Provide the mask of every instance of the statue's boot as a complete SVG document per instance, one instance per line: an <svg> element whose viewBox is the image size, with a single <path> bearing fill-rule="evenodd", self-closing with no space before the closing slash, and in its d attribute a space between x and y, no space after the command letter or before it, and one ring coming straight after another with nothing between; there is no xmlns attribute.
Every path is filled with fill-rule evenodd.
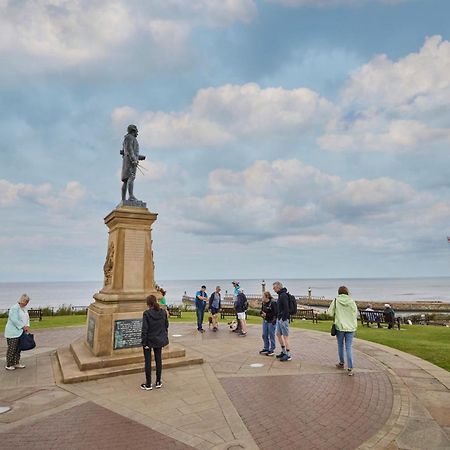
<svg viewBox="0 0 450 450"><path fill-rule="evenodd" d="M133 194L134 185L134 181L128 182L129 201L138 201L138 200Z"/></svg>

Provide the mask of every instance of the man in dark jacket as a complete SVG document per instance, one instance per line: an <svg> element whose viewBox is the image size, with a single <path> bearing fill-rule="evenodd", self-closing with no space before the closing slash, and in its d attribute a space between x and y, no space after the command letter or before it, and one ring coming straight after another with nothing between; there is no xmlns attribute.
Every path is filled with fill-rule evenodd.
<svg viewBox="0 0 450 450"><path fill-rule="evenodd" d="M261 312L260 314L263 319L262 328L262 336L264 344L264 348L258 353L263 354L269 356L273 356L275 348L275 335L277 319L278 312L277 303L271 296L270 292L264 292L262 300Z"/></svg>
<svg viewBox="0 0 450 450"><path fill-rule="evenodd" d="M393 309L389 304L385 304L384 306L383 315L386 323L388 323L388 329L392 329L394 327L395 319L395 313Z"/></svg>
<svg viewBox="0 0 450 450"><path fill-rule="evenodd" d="M213 328L213 331L217 331L218 327L218 322L217 315L220 310L221 306L221 290L220 286L217 286L215 292L213 292L209 299L209 304L208 308L211 315Z"/></svg>
<svg viewBox="0 0 450 450"><path fill-rule="evenodd" d="M281 348L281 353L276 356L280 361L290 361L292 358L290 354L289 345L289 297L287 293L287 289L283 287L282 283L278 281L273 283L273 289L278 295L278 299L277 303L278 309L278 314L276 332Z"/></svg>
<svg viewBox="0 0 450 450"><path fill-rule="evenodd" d="M237 335L244 338L247 334L246 317L246 312L248 305L247 299L241 288L239 291L236 298L235 307L236 312L240 327L241 327L241 332Z"/></svg>

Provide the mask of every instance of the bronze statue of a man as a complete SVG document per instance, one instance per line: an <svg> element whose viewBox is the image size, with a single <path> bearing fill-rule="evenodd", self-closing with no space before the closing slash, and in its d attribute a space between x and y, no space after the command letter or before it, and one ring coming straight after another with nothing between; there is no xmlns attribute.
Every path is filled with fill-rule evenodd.
<svg viewBox="0 0 450 450"><path fill-rule="evenodd" d="M128 200L133 202L138 201L133 193L134 185L134 181L136 176L136 172L139 161L145 159L145 156L139 154L139 145L137 140L138 130L136 125L129 125L127 129L128 133L124 136L123 147L120 153L122 155L123 159L121 178L123 183L122 188L122 202L126 201L126 193L128 188L129 197Z"/></svg>

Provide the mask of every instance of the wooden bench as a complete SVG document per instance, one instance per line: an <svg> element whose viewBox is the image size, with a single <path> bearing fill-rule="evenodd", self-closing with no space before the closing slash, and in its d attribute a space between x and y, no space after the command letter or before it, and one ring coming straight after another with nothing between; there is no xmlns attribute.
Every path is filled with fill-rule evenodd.
<svg viewBox="0 0 450 450"><path fill-rule="evenodd" d="M318 323L318 313L317 313L312 309L297 309L297 313L290 315L290 321L292 321L295 319L301 319L312 320L314 324L315 323Z"/></svg>
<svg viewBox="0 0 450 450"><path fill-rule="evenodd" d="M181 319L182 315L182 311L180 307L170 306L168 306L167 309L170 318L171 317L176 317Z"/></svg>
<svg viewBox="0 0 450 450"><path fill-rule="evenodd" d="M376 323L378 327L381 327L381 323L385 323L390 324L386 320L383 311L369 311L359 310L361 323L363 326L365 322L369 328L371 324ZM393 326L395 323L400 331L400 318L395 316Z"/></svg>
<svg viewBox="0 0 450 450"><path fill-rule="evenodd" d="M40 321L42 321L42 309L28 309L28 312L30 319L35 318L36 318Z"/></svg>
<svg viewBox="0 0 450 450"><path fill-rule="evenodd" d="M227 307L221 307L220 312L220 318L223 319L227 316L230 317L236 317L236 312L234 307L230 306L225 306Z"/></svg>

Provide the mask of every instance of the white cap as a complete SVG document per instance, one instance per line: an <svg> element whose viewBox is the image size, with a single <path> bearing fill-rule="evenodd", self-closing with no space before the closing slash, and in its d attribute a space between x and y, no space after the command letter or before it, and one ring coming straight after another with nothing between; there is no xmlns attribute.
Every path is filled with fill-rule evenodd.
<svg viewBox="0 0 450 450"><path fill-rule="evenodd" d="M388 307L389 309L390 305L391 304L386 304L388 303L384 304L384 307Z"/></svg>

